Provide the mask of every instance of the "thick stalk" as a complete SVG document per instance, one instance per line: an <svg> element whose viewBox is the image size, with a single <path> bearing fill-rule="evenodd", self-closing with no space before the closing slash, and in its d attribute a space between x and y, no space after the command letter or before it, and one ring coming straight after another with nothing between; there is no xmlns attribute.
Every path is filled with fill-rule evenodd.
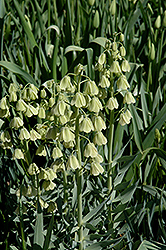
<svg viewBox="0 0 166 250"><path fill-rule="evenodd" d="M51 18L50 8L51 4L50 5L50 0L48 0L48 28L50 26L50 22ZM48 30L48 45L50 42L50 30Z"/></svg>
<svg viewBox="0 0 166 250"><path fill-rule="evenodd" d="M78 234L78 238L80 243L79 248L79 250L83 250L83 233L82 216L82 182L83 176L82 169L77 169L76 173L77 187L77 197L78 215L78 228L79 226ZM76 147L77 157L81 167L81 150L80 145L79 128L79 108L76 108L76 118L75 131L76 143ZM78 84L78 91L80 91L80 77Z"/></svg>
<svg viewBox="0 0 166 250"><path fill-rule="evenodd" d="M110 193L112 189L112 156L113 146L113 142L114 126L114 110L111 110L110 113L110 123L109 128L108 139L109 137L108 146L108 192Z"/></svg>

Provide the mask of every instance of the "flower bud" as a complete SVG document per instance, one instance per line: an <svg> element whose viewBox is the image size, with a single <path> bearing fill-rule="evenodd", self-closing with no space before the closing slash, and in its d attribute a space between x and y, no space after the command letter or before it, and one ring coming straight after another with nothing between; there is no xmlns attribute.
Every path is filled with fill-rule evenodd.
<svg viewBox="0 0 166 250"><path fill-rule="evenodd" d="M111 41L110 40L106 40L105 45L105 49L108 49L108 51L111 47Z"/></svg>
<svg viewBox="0 0 166 250"><path fill-rule="evenodd" d="M34 175L39 173L40 172L38 167L35 163L31 163L28 169L28 173L31 175Z"/></svg>
<svg viewBox="0 0 166 250"><path fill-rule="evenodd" d="M166 11L165 9L163 16L163 27L166 27Z"/></svg>
<svg viewBox="0 0 166 250"><path fill-rule="evenodd" d="M86 100L83 94L84 93L78 92L74 95L74 96L72 100L71 101L71 105L74 105L78 108L86 106Z"/></svg>
<svg viewBox="0 0 166 250"><path fill-rule="evenodd" d="M99 56L98 61L98 63L102 65L106 62L106 55L107 54L103 53Z"/></svg>
<svg viewBox="0 0 166 250"><path fill-rule="evenodd" d="M14 117L10 122L9 127L17 129L23 126L23 124L24 124L22 119L19 117Z"/></svg>
<svg viewBox="0 0 166 250"><path fill-rule="evenodd" d="M24 159L24 155L22 151L20 150L22 149L15 149L13 155L13 159Z"/></svg>
<svg viewBox="0 0 166 250"><path fill-rule="evenodd" d="M96 0L88 0L89 5L92 6L94 5L95 1Z"/></svg>
<svg viewBox="0 0 166 250"><path fill-rule="evenodd" d="M160 132L156 127L155 132L155 138L158 144L160 142L161 136Z"/></svg>
<svg viewBox="0 0 166 250"><path fill-rule="evenodd" d="M43 156L45 157L47 154L46 150L44 145L39 145L38 149L36 151L36 155Z"/></svg>
<svg viewBox="0 0 166 250"><path fill-rule="evenodd" d="M155 25L154 25L156 29L159 29L161 26L161 16L159 14L155 22Z"/></svg>
<svg viewBox="0 0 166 250"><path fill-rule="evenodd" d="M103 134L101 131L98 131L95 135L93 139L94 144L100 145L98 146L105 145L107 143L107 139Z"/></svg>
<svg viewBox="0 0 166 250"><path fill-rule="evenodd" d="M93 161L92 160L91 165L90 171L91 175L98 176L98 175L103 173L104 171L103 167L98 163L100 162Z"/></svg>
<svg viewBox="0 0 166 250"><path fill-rule="evenodd" d="M46 115L45 113L45 109L42 107L39 108L38 116L39 118L44 119L45 119Z"/></svg>
<svg viewBox="0 0 166 250"><path fill-rule="evenodd" d="M83 69L84 69L82 64L79 63L75 69L75 71L74 71L76 75L78 75L82 73Z"/></svg>
<svg viewBox="0 0 166 250"><path fill-rule="evenodd" d="M60 141L68 142L73 141L74 141L75 137L75 136L70 130L68 127L63 127L60 133L59 137Z"/></svg>
<svg viewBox="0 0 166 250"><path fill-rule="evenodd" d="M19 139L22 140L26 140L30 139L30 134L26 128L25 127L20 130Z"/></svg>
<svg viewBox="0 0 166 250"><path fill-rule="evenodd" d="M127 56L126 55L126 50L124 46L121 46L120 49L120 55L123 57Z"/></svg>
<svg viewBox="0 0 166 250"><path fill-rule="evenodd" d="M153 43L151 44L150 53L150 59L153 61L155 58L155 47Z"/></svg>
<svg viewBox="0 0 166 250"><path fill-rule="evenodd" d="M93 25L96 30L99 26L100 22L99 14L98 10L96 10L95 15L93 21Z"/></svg>
<svg viewBox="0 0 166 250"><path fill-rule="evenodd" d="M66 169L71 169L71 168L75 170L76 169L80 169L81 167L78 160L75 155L74 156L73 154L69 156L66 167L68 168Z"/></svg>
<svg viewBox="0 0 166 250"><path fill-rule="evenodd" d="M45 89L42 89L40 93L40 97L43 98L45 98L47 95Z"/></svg>
<svg viewBox="0 0 166 250"><path fill-rule="evenodd" d="M97 148L95 147L94 143L89 142L86 146L84 152L84 156L88 158L88 157L92 157L93 158L97 156L98 154Z"/></svg>
<svg viewBox="0 0 166 250"><path fill-rule="evenodd" d="M94 130L93 124L91 120L89 119L91 118L86 117L81 121L79 129L81 129L79 130L87 133L89 133Z"/></svg>
<svg viewBox="0 0 166 250"><path fill-rule="evenodd" d="M93 97L90 102L88 106L89 111L97 113L102 109L102 105L98 98L97 97Z"/></svg>
<svg viewBox="0 0 166 250"><path fill-rule="evenodd" d="M122 32L120 35L120 41L123 42L124 40L124 34Z"/></svg>
<svg viewBox="0 0 166 250"><path fill-rule="evenodd" d="M116 109L118 109L119 104L118 103L116 98L112 97L111 96L107 102L106 107L111 110Z"/></svg>
<svg viewBox="0 0 166 250"><path fill-rule="evenodd" d="M125 105L125 103L129 104L134 103L136 102L134 97L133 96L131 92L127 91L124 96L123 102Z"/></svg>
<svg viewBox="0 0 166 250"><path fill-rule="evenodd" d="M115 15L116 13L116 0L114 0L111 2L110 9L111 15Z"/></svg>
<svg viewBox="0 0 166 250"><path fill-rule="evenodd" d="M117 51L117 43L114 41L112 44L112 49L114 52Z"/></svg>
<svg viewBox="0 0 166 250"><path fill-rule="evenodd" d="M49 100L49 107L53 107L53 106L55 103L55 98L51 97Z"/></svg>
<svg viewBox="0 0 166 250"><path fill-rule="evenodd" d="M60 148L56 146L57 147L53 148L53 150L52 155L53 159L61 158L63 156L62 152Z"/></svg>

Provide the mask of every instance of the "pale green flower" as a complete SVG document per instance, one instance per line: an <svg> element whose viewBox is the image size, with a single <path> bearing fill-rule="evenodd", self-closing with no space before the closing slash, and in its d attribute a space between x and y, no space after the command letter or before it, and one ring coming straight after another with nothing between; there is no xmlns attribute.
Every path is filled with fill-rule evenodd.
<svg viewBox="0 0 166 250"><path fill-rule="evenodd" d="M52 111L52 115L53 114L57 116L64 115L65 113L66 108L69 106L64 100L61 100L60 102L59 100L55 107L53 107Z"/></svg>
<svg viewBox="0 0 166 250"><path fill-rule="evenodd" d="M4 132L3 130L0 136L0 140L3 142L10 142L11 141L11 137L8 131L6 129Z"/></svg>
<svg viewBox="0 0 166 250"><path fill-rule="evenodd" d="M124 96L123 102L125 105L125 103L129 104L134 103L136 102L134 97L133 96L131 92L127 91Z"/></svg>
<svg viewBox="0 0 166 250"><path fill-rule="evenodd" d="M119 90L128 90L126 89L130 87L130 86L127 80L125 75L122 75L117 81L117 86Z"/></svg>
<svg viewBox="0 0 166 250"><path fill-rule="evenodd" d="M113 61L110 67L110 70L112 73L119 74L121 73L121 69L118 61Z"/></svg>
<svg viewBox="0 0 166 250"><path fill-rule="evenodd" d="M23 99L19 99L16 104L16 109L17 111L21 111L25 112L27 107L29 106L24 102L24 100Z"/></svg>
<svg viewBox="0 0 166 250"><path fill-rule="evenodd" d="M64 76L60 82L59 87L60 85L60 89L65 91L66 90L71 87L71 80L69 76Z"/></svg>
<svg viewBox="0 0 166 250"><path fill-rule="evenodd" d="M55 103L55 98L51 97L49 100L49 107L53 107L53 106Z"/></svg>
<svg viewBox="0 0 166 250"><path fill-rule="evenodd" d="M24 122L23 121L20 117L14 117L10 122L9 127L17 129L23 126Z"/></svg>
<svg viewBox="0 0 166 250"><path fill-rule="evenodd" d="M59 158L55 160L51 165L51 167L55 173L61 171L65 171L65 166L63 161L62 158Z"/></svg>
<svg viewBox="0 0 166 250"><path fill-rule="evenodd" d="M132 116L129 110L127 108L126 112L121 113L120 116L119 123L123 126L130 123L130 121L132 117Z"/></svg>
<svg viewBox="0 0 166 250"><path fill-rule="evenodd" d="M130 72L131 68L128 61L127 60L123 60L121 66L122 71L125 72Z"/></svg>
<svg viewBox="0 0 166 250"><path fill-rule="evenodd" d="M2 98L0 102L0 107L2 110L6 110L8 107L7 103L6 96Z"/></svg>
<svg viewBox="0 0 166 250"><path fill-rule="evenodd" d="M16 150L15 148L13 155L13 159L24 159L24 155L22 151L22 150L17 148Z"/></svg>
<svg viewBox="0 0 166 250"><path fill-rule="evenodd" d="M101 88L106 88L107 86L107 89L110 85L110 82L108 78L104 75L103 74L99 83L99 86L103 87Z"/></svg>
<svg viewBox="0 0 166 250"><path fill-rule="evenodd" d="M97 156L93 158L94 161L99 163L103 162L103 158L99 153Z"/></svg>
<svg viewBox="0 0 166 250"><path fill-rule="evenodd" d="M18 88L16 84L15 83L11 83L8 90L9 94L13 93L11 92L16 92Z"/></svg>
<svg viewBox="0 0 166 250"><path fill-rule="evenodd" d="M31 175L34 175L39 173L40 172L38 167L35 163L31 163L28 169L28 173Z"/></svg>
<svg viewBox="0 0 166 250"><path fill-rule="evenodd" d="M33 129L30 131L30 140L33 141L38 140L36 139L41 139L41 135L39 133Z"/></svg>
<svg viewBox="0 0 166 250"><path fill-rule="evenodd" d="M103 128L105 130L106 129L106 125L104 120L103 120L101 116L93 116L92 120L93 122L95 132L96 131L101 131Z"/></svg>
<svg viewBox="0 0 166 250"><path fill-rule="evenodd" d="M10 92L9 98L9 102L16 102L17 100L17 96L16 92L12 92L11 94Z"/></svg>
<svg viewBox="0 0 166 250"><path fill-rule="evenodd" d="M57 139L57 128L52 126L52 128L51 126L47 132L46 137L48 139L52 139L53 140Z"/></svg>
<svg viewBox="0 0 166 250"><path fill-rule="evenodd" d="M93 139L94 144L100 145L98 146L105 145L107 143L107 139L103 134L101 131L97 131L99 132L95 133L95 135Z"/></svg>
<svg viewBox="0 0 166 250"><path fill-rule="evenodd" d="M72 100L71 101L71 105L74 105L78 108L85 107L86 105L86 100L83 94L84 93L78 92L74 95L74 96Z"/></svg>
<svg viewBox="0 0 166 250"><path fill-rule="evenodd" d="M98 62L101 66L102 65L106 62L106 55L107 54L103 53L99 56L98 61Z"/></svg>
<svg viewBox="0 0 166 250"><path fill-rule="evenodd" d="M118 103L116 98L112 97L111 96L107 102L106 107L111 110L116 109L118 109L119 104Z"/></svg>
<svg viewBox="0 0 166 250"><path fill-rule="evenodd" d="M63 156L62 152L60 148L56 146L56 147L53 148L52 156L54 160L55 159L59 158Z"/></svg>
<svg viewBox="0 0 166 250"><path fill-rule="evenodd" d="M59 135L60 142L61 141L67 142L74 141L75 140L75 136L74 133L72 133L70 129L67 127L63 127Z"/></svg>
<svg viewBox="0 0 166 250"><path fill-rule="evenodd" d="M126 50L124 46L121 46L120 49L120 53L122 57L125 57L126 55Z"/></svg>
<svg viewBox="0 0 166 250"><path fill-rule="evenodd" d="M93 124L90 118L86 117L81 121L79 128L81 129L79 130L87 133L89 133L94 130Z"/></svg>
<svg viewBox="0 0 166 250"><path fill-rule="evenodd" d="M68 159L66 167L68 168L66 169L71 169L71 168L75 170L76 169L80 169L81 167L78 160L75 155L71 154Z"/></svg>
<svg viewBox="0 0 166 250"><path fill-rule="evenodd" d="M19 139L22 140L26 140L30 139L30 134L28 130L24 127L20 130Z"/></svg>
<svg viewBox="0 0 166 250"><path fill-rule="evenodd" d="M75 145L75 141L72 141L66 142L64 140L63 145L65 148L73 148Z"/></svg>
<svg viewBox="0 0 166 250"><path fill-rule="evenodd" d="M91 175L98 176L98 175L103 173L104 171L103 167L101 166L99 162L95 161L93 161L92 160L91 165L90 171Z"/></svg>
<svg viewBox="0 0 166 250"><path fill-rule="evenodd" d="M84 152L84 156L87 157L92 157L93 158L97 156L98 154L97 148L95 147L94 143L89 142L86 146Z"/></svg>
<svg viewBox="0 0 166 250"><path fill-rule="evenodd" d="M97 113L102 109L102 105L99 99L100 98L94 97L93 97L90 102L88 106L89 111Z"/></svg>
<svg viewBox="0 0 166 250"><path fill-rule="evenodd" d="M45 119L46 117L45 111L44 107L40 107L38 113L38 117L42 119Z"/></svg>
<svg viewBox="0 0 166 250"><path fill-rule="evenodd" d="M42 156L46 156L47 154L45 146L41 144L42 145L39 145L38 149L36 151L36 155Z"/></svg>
<svg viewBox="0 0 166 250"><path fill-rule="evenodd" d="M99 92L99 90L95 82L90 80L91 81L86 82L85 91L84 89L84 94L87 95L93 96L98 94Z"/></svg>
<svg viewBox="0 0 166 250"><path fill-rule="evenodd" d="M42 89L40 93L40 97L43 98L45 98L47 95L46 91L44 90L46 89Z"/></svg>

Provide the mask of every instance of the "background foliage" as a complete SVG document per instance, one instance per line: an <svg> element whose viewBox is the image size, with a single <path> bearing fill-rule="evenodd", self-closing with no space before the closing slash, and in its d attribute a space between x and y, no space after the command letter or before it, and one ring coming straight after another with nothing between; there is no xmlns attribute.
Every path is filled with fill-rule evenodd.
<svg viewBox="0 0 166 250"><path fill-rule="evenodd" d="M166 249L166 227L165 223L166 209L166 193L165 188L166 172L166 138L165 134L166 124L166 33L166 1L140 0L112 0L99 1L67 0L59 1L52 0L30 1L8 0L4 1L0 0L0 59L1 73L0 78L1 98L8 94L10 84L14 83L23 88L29 83L33 84L41 91L51 79L57 84L68 73L73 73L75 68L79 63L83 64L87 75L93 80L99 82L99 76L94 68L105 45L105 38L113 39L113 34L120 32L124 33L124 45L126 49L126 58L130 63L131 71L125 73L136 100L135 105L130 107L130 111L133 117L130 124L122 128L116 122L114 132L112 166L113 187L109 197L107 185L107 172L95 177L85 171L82 192L83 221L85 249ZM55 182L56 188L41 195L43 201L51 200L56 203L57 208L53 207L53 212L49 212L47 208L41 208L41 204L35 195L31 197L18 196L18 188L22 194L24 185L28 185L31 178L27 173L28 164L23 167L22 160L12 159L13 150L0 147L0 212L1 234L0 243L4 249L79 249L77 234L78 229L77 186L74 173L65 175L63 171L58 173ZM41 143L39 139L36 143L31 144L30 151L32 157L39 167L48 166L52 163L50 159L52 144L47 145L47 157L36 156L35 152ZM30 130L36 123L36 119L30 118L26 121ZM0 127L3 132L7 123L3 123L3 117L1 113ZM101 166L105 167L107 163L106 151L100 152L106 161ZM38 99L32 103L41 103L43 100L40 95ZM12 134L17 146L18 135ZM52 95L47 88L47 98ZM105 119L109 120L108 115L105 111ZM67 149L64 154L69 155ZM109 210L111 206L111 220Z"/></svg>

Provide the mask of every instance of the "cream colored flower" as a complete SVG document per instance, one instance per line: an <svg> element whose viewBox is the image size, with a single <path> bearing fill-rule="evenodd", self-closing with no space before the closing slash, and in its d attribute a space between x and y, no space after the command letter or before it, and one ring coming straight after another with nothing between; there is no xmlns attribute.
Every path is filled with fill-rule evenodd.
<svg viewBox="0 0 166 250"><path fill-rule="evenodd" d="M111 96L107 102L106 107L111 110L116 109L118 109L119 104L118 103L116 98L112 97Z"/></svg>

